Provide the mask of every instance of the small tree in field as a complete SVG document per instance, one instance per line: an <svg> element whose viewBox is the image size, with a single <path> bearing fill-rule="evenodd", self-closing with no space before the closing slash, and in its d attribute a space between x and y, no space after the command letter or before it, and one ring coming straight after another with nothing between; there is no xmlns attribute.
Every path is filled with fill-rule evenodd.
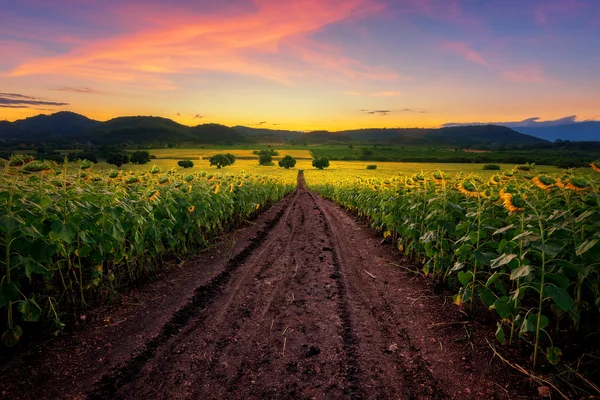
<svg viewBox="0 0 600 400"><path fill-rule="evenodd" d="M230 165L235 161L235 157L233 155L229 154L218 154L211 156L209 159L210 162L210 166L216 165L218 169Z"/></svg>
<svg viewBox="0 0 600 400"><path fill-rule="evenodd" d="M259 165L261 165L268 166L273 165L272 158L273 157L269 154L260 154L259 157Z"/></svg>
<svg viewBox="0 0 600 400"><path fill-rule="evenodd" d="M321 158L317 158L313 159L312 166L316 168L321 170L330 166L329 159L326 157L319 157Z"/></svg>
<svg viewBox="0 0 600 400"><path fill-rule="evenodd" d="M122 153L111 153L113 154L109 154L106 160L107 163L117 166L119 168L124 164L125 164L129 163L130 159L128 154Z"/></svg>
<svg viewBox="0 0 600 400"><path fill-rule="evenodd" d="M178 165L184 168L190 168L194 166L194 163L190 160L180 160L182 161L178 161Z"/></svg>
<svg viewBox="0 0 600 400"><path fill-rule="evenodd" d="M150 162L151 157L149 152L147 151L136 151L132 153L130 157L130 161L135 164L145 164L149 162Z"/></svg>
<svg viewBox="0 0 600 400"><path fill-rule="evenodd" d="M236 159L234 155L230 153L226 153L225 156L229 161L229 165L231 165L235 163Z"/></svg>
<svg viewBox="0 0 600 400"><path fill-rule="evenodd" d="M296 159L289 155L286 155L278 162L279 166L285 168L285 169L294 168L294 167L296 164Z"/></svg>

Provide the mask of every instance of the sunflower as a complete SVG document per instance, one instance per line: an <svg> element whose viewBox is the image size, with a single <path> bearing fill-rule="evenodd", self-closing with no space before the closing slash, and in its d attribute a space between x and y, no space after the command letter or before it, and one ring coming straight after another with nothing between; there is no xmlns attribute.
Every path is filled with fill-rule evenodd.
<svg viewBox="0 0 600 400"><path fill-rule="evenodd" d="M480 195L477 191L475 186L472 182L466 181L462 181L464 182L459 183L458 188L459 191L463 194L468 197L477 197Z"/></svg>
<svg viewBox="0 0 600 400"><path fill-rule="evenodd" d="M588 186L588 184L586 180L582 178L574 177L568 181L568 182L565 187L570 190L578 192L583 192L587 190Z"/></svg>
<svg viewBox="0 0 600 400"><path fill-rule="evenodd" d="M260 208L260 204L257 203L255 209L256 210L258 210Z"/></svg>
<svg viewBox="0 0 600 400"><path fill-rule="evenodd" d="M496 174L490 178L489 183L491 185L496 185L500 183L501 181L501 180L500 176Z"/></svg>
<svg viewBox="0 0 600 400"><path fill-rule="evenodd" d="M549 190L557 181L554 179L548 176L542 175L534 177L531 181L534 185L539 188L543 190Z"/></svg>
<svg viewBox="0 0 600 400"><path fill-rule="evenodd" d="M188 210L190 213L193 213L195 209L195 208L193 205L189 207Z"/></svg>
<svg viewBox="0 0 600 400"><path fill-rule="evenodd" d="M595 171L600 173L600 160L596 161L595 161L590 164L591 168Z"/></svg>
<svg viewBox="0 0 600 400"><path fill-rule="evenodd" d="M218 183L216 186L215 184L214 194L218 194L220 189L220 185Z"/></svg>
<svg viewBox="0 0 600 400"><path fill-rule="evenodd" d="M150 202L154 201L160 194L160 192L159 191L155 191L155 193L150 196L149 199Z"/></svg>
<svg viewBox="0 0 600 400"><path fill-rule="evenodd" d="M503 201L503 205L505 209L507 209L510 213L515 212L522 211L524 208L523 200L518 197L513 195L509 193L503 193L501 197Z"/></svg>
<svg viewBox="0 0 600 400"><path fill-rule="evenodd" d="M229 189L230 194L232 191L233 193L234 185L232 182L230 185L230 191Z"/></svg>

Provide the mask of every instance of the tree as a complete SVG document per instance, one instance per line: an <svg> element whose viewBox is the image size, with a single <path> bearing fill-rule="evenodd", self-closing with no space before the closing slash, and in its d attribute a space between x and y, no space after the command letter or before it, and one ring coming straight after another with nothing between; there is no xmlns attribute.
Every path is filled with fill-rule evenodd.
<svg viewBox="0 0 600 400"><path fill-rule="evenodd" d="M259 164L262 165L267 165L265 166L273 165L272 158L273 157L269 154L260 154L259 157Z"/></svg>
<svg viewBox="0 0 600 400"><path fill-rule="evenodd" d="M329 159L326 157L319 157L321 158L317 158L313 159L312 166L316 168L321 170L330 166Z"/></svg>
<svg viewBox="0 0 600 400"><path fill-rule="evenodd" d="M110 164L112 164L118 167L119 168L124 164L126 164L130 162L130 158L128 154L122 153L112 153L107 157L106 162Z"/></svg>
<svg viewBox="0 0 600 400"><path fill-rule="evenodd" d="M230 165L235 163L236 159L234 155L230 153L226 153L225 156L229 161L229 165Z"/></svg>
<svg viewBox="0 0 600 400"><path fill-rule="evenodd" d="M278 162L279 166L285 168L285 169L294 168L294 167L296 164L296 159L289 155L286 155Z"/></svg>
<svg viewBox="0 0 600 400"><path fill-rule="evenodd" d="M214 155L209 158L210 166L216 165L218 169L230 165L235 161L235 156L234 158L231 154L218 154ZM233 161L232 162L232 157L233 157Z"/></svg>
<svg viewBox="0 0 600 400"><path fill-rule="evenodd" d="M179 162L178 160L178 165L184 168L190 168L194 166L194 163L190 160L180 160Z"/></svg>
<svg viewBox="0 0 600 400"><path fill-rule="evenodd" d="M145 164L149 162L150 162L150 153L147 151L136 151L131 154L130 161L135 164Z"/></svg>

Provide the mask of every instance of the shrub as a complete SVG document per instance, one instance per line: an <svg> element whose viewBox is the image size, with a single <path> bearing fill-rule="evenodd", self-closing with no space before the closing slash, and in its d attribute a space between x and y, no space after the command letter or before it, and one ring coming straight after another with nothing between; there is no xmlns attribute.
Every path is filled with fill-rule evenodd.
<svg viewBox="0 0 600 400"><path fill-rule="evenodd" d="M259 165L267 165L265 166L273 165L272 159L272 155L270 154L260 154L259 157Z"/></svg>
<svg viewBox="0 0 600 400"><path fill-rule="evenodd" d="M107 157L106 162L115 166L120 167L124 164L125 164L129 163L130 159L129 155L124 153L112 153Z"/></svg>
<svg viewBox="0 0 600 400"><path fill-rule="evenodd" d="M190 160L181 160L177 162L180 167L186 168L190 168L194 166L194 163Z"/></svg>
<svg viewBox="0 0 600 400"><path fill-rule="evenodd" d="M377 165L367 165L366 169L370 170L374 170L377 169Z"/></svg>
<svg viewBox="0 0 600 400"><path fill-rule="evenodd" d="M296 164L296 159L289 155L286 155L278 162L279 166L285 168L285 169L294 168L294 167Z"/></svg>
<svg viewBox="0 0 600 400"><path fill-rule="evenodd" d="M130 161L135 164L145 164L149 162L151 158L150 153L147 151L136 151L131 154Z"/></svg>
<svg viewBox="0 0 600 400"><path fill-rule="evenodd" d="M330 166L329 159L326 157L319 157L321 158L317 158L313 159L312 166L318 169L322 169L321 170Z"/></svg>
<svg viewBox="0 0 600 400"><path fill-rule="evenodd" d="M534 168L535 163L528 163L524 164L518 165L517 164L516 169L524 171L529 171Z"/></svg>
<svg viewBox="0 0 600 400"><path fill-rule="evenodd" d="M233 155L229 154L217 154L215 155L214 155L209 158L210 166L216 165L218 169L230 165L235 161L235 157Z"/></svg>
<svg viewBox="0 0 600 400"><path fill-rule="evenodd" d="M483 166L483 170L499 170L501 169L499 165L495 164L487 164Z"/></svg>

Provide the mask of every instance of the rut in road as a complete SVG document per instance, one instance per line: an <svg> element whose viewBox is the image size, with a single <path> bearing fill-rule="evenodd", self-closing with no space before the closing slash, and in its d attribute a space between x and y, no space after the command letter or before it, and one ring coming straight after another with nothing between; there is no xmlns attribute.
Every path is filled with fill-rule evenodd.
<svg viewBox="0 0 600 400"><path fill-rule="evenodd" d="M356 229L356 223L338 209L307 190L300 171L296 191L288 205L273 223L273 227L254 243L251 250L233 259L227 269L207 286L197 289L197 300L176 315L157 337L147 343L143 351L124 365L105 375L88 395L92 398L422 398L446 398L426 361L422 359L407 330L400 311L386 291L373 284L369 275L363 272L374 262L353 238L352 229Z"/></svg>

